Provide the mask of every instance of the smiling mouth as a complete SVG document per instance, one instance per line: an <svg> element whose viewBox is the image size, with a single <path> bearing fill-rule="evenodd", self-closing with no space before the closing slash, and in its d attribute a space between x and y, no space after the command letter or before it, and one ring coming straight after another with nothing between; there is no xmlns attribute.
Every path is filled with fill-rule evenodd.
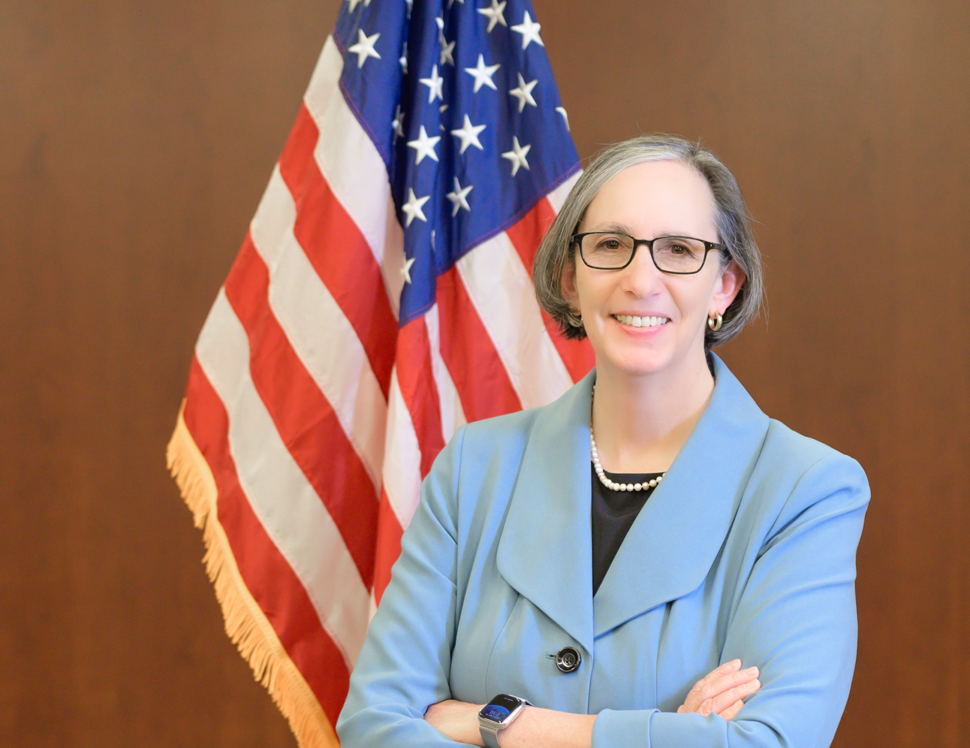
<svg viewBox="0 0 970 748"><path fill-rule="evenodd" d="M612 315L621 325L633 327L659 327L671 321L667 317L651 316L642 317L629 315Z"/></svg>

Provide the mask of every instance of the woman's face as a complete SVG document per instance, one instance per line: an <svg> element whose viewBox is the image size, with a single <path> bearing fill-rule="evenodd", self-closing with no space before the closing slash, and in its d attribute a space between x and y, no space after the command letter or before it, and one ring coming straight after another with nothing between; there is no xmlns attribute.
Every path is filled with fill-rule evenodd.
<svg viewBox="0 0 970 748"><path fill-rule="evenodd" d="M704 338L708 315L723 311L731 304L745 277L733 262L722 269L716 250L712 250L699 274L670 276L656 269L646 245L639 245L632 263L622 270L600 270L587 267L578 254L564 272L562 287L567 301L580 312L600 370L610 367L636 376L679 371L684 364L695 365L703 362ZM676 160L645 162L623 170L602 188L588 207L578 232L618 231L642 240L665 236L688 236L716 243L715 202L707 181L695 170ZM635 327L628 318L641 317L642 326ZM660 318L648 322L645 317Z"/></svg>

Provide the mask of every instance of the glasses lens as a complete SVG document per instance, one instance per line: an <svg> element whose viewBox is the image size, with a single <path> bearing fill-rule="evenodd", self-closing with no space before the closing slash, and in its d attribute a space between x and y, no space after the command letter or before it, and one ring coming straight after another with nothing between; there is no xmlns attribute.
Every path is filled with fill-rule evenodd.
<svg viewBox="0 0 970 748"><path fill-rule="evenodd" d="M623 267L629 262L634 246L633 238L624 234L612 233L593 233L583 236L581 246L582 257L588 266L605 269Z"/></svg>
<svg viewBox="0 0 970 748"><path fill-rule="evenodd" d="M653 247L654 260L658 268L663 271L675 273L689 273L696 272L703 265L705 256L705 245L700 240L683 237L662 237L655 240Z"/></svg>

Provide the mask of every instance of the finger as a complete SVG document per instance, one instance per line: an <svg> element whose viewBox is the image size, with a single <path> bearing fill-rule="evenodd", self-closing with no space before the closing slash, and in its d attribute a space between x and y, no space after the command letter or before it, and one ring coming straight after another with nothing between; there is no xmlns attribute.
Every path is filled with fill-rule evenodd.
<svg viewBox="0 0 970 748"><path fill-rule="evenodd" d="M740 671L741 667L741 660L735 659L719 666L707 674L696 683L694 688L696 688L711 684L721 678Z"/></svg>
<svg viewBox="0 0 970 748"><path fill-rule="evenodd" d="M715 697L711 700L713 705L713 711L720 714L725 710L733 705L736 701L744 699L749 697L759 689L761 685L760 681L755 680L737 686L726 691Z"/></svg>
<svg viewBox="0 0 970 748"><path fill-rule="evenodd" d="M729 673L721 676L709 684L707 698L713 698L731 689L757 679L760 674L758 667L752 667L747 669Z"/></svg>
<svg viewBox="0 0 970 748"><path fill-rule="evenodd" d="M740 670L742 664L740 659L734 659L719 666L706 675L697 683L712 682L721 677Z"/></svg>
<svg viewBox="0 0 970 748"><path fill-rule="evenodd" d="M744 704L743 700L739 700L723 711L718 714L727 721L732 720L738 713Z"/></svg>
<svg viewBox="0 0 970 748"><path fill-rule="evenodd" d="M695 684L684 701L688 711L698 711L702 702L716 697L734 687L751 681L758 677L758 668L754 667L739 671L740 660L734 660L716 669Z"/></svg>

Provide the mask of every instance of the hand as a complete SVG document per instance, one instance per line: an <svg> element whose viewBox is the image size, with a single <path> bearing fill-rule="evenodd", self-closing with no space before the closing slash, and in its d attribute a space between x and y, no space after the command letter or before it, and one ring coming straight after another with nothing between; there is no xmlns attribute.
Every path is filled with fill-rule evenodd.
<svg viewBox="0 0 970 748"><path fill-rule="evenodd" d="M430 705L423 718L447 737L460 743L465 743L479 746L483 746L479 729L478 713L484 705L476 705L454 700L447 700Z"/></svg>
<svg viewBox="0 0 970 748"><path fill-rule="evenodd" d="M714 712L726 720L733 720L744 704L743 699L748 697L760 689L761 684L758 678L759 672L756 666L741 671L741 661L737 659L722 665L697 682L688 694L683 705L677 709L677 713L695 712L707 716Z"/></svg>

